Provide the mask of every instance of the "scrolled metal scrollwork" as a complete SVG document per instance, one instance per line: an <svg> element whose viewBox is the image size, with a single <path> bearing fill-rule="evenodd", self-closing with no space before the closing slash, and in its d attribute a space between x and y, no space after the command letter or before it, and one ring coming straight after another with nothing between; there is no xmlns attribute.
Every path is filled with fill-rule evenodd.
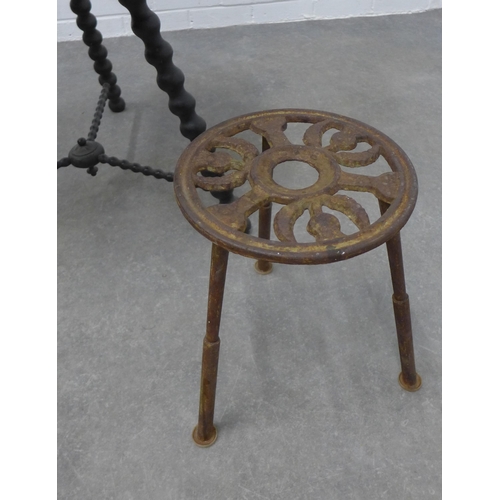
<svg viewBox="0 0 500 500"><path fill-rule="evenodd" d="M333 241L348 236L342 230L339 218L323 209L342 213L350 219L359 231L365 230L371 223L367 211L353 198L345 194L346 191L370 193L383 203L391 204L397 196L401 187L401 175L393 158L387 158L392 170L376 176L363 174L362 168L371 165L384 155L383 145L377 132L373 132L364 126L331 117L322 119L309 115L280 114L256 118L221 131L216 135L194 156L192 170L194 186L207 191L222 191L236 188L248 181L251 189L227 206L211 206L206 209L211 215L232 228L244 231L245 221L253 212L270 203L278 203L284 205L275 216L273 227L279 241L297 243L294 231L295 222L307 211L310 217L306 230L318 241ZM287 161L298 161L307 163L319 173L319 179L311 186L300 189L289 189L278 184L273 177L273 170L277 165ZM285 133L288 123L310 123L302 138L302 144L293 144ZM244 130L250 130L262 137L270 148L260 153L253 144L235 135ZM334 132L326 145L322 146L324 134L334 128ZM361 152L356 150L359 143L365 143L369 148ZM215 175L208 177L200 175L205 171ZM230 152L238 153L239 158L235 158Z"/></svg>

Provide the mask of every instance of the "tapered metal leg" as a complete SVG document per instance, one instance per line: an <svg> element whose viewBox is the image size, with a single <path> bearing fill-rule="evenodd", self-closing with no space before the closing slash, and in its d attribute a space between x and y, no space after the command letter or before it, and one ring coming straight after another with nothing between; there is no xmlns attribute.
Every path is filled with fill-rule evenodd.
<svg viewBox="0 0 500 500"><path fill-rule="evenodd" d="M406 390L411 391L415 391L419 389L422 383L421 378L416 371L415 364L410 311L409 298L406 292L403 261L400 235L399 233L386 243L387 248L394 293L393 298L393 303L402 371L399 376L399 383ZM389 207L382 201L380 204L382 213Z"/></svg>
<svg viewBox="0 0 500 500"><path fill-rule="evenodd" d="M201 379L199 413L198 424L193 431L192 437L198 446L207 447L213 444L217 437L217 431L213 423L220 342L219 335L219 330L221 315L228 258L228 251L214 244L212 250L207 317L206 335L203 342L203 349Z"/></svg>
<svg viewBox="0 0 500 500"><path fill-rule="evenodd" d="M259 238L270 239L271 225L272 203L268 203L259 209ZM255 264L255 268L258 273L263 274L268 274L272 272L272 263L268 261L262 260L258 260ZM270 148L269 144L266 139L262 136L262 152Z"/></svg>
<svg viewBox="0 0 500 500"><path fill-rule="evenodd" d="M268 239L270 238L271 225L272 203L268 203L259 209L259 238ZM262 260L258 260L255 264L255 268L258 273L263 274L268 274L272 272L272 263L268 261Z"/></svg>

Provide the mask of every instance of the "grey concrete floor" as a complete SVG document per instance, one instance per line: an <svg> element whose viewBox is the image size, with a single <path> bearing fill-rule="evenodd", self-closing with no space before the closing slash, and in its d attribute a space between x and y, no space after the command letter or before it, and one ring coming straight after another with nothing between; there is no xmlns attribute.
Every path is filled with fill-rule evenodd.
<svg viewBox="0 0 500 500"><path fill-rule="evenodd" d="M197 98L197 111L210 125L250 111L288 107L321 109L353 117L384 131L404 149L414 164L419 180L419 202L402 235L408 291L411 299L417 368L424 382L418 393L404 392L398 384L399 362L391 299L391 284L385 249L381 247L349 261L321 266L276 266L269 276L255 274L252 260L230 255L221 331L221 352L215 419L220 438L212 448L200 449L190 439L197 416L200 362L206 307L210 245L180 214L170 183L102 165L96 178L72 166L58 171L58 490L60 499L277 499L428 499L441 497L441 14L439 10L421 14L165 33L174 50L174 62L186 75L186 88ZM144 61L142 41L134 37L104 40L128 106L120 115L106 110L98 138L110 155L171 171L188 141L178 132L178 119L168 111L167 96L156 87L155 70ZM58 158L65 156L78 137L87 135L100 88L82 42L65 42L58 45Z"/></svg>

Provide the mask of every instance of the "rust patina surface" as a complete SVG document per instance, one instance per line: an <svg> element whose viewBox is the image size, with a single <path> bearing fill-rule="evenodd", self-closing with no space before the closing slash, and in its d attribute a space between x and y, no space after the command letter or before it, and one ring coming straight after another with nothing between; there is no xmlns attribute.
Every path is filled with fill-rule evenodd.
<svg viewBox="0 0 500 500"><path fill-rule="evenodd" d="M410 216L417 198L417 180L411 161L396 143L376 129L353 119L327 112L304 110L272 110L240 116L222 123L206 131L189 145L178 161L174 182L176 197L183 214L194 227L214 243L232 252L265 261L293 264L318 264L344 260L365 252L387 241L399 232ZM298 161L308 164L318 172L318 180L311 186L301 189L286 188L273 180L273 171L276 166L287 161ZM247 219L254 212L273 203L282 205L272 224L277 241L244 233ZM197 190L219 192L241 187L248 180L251 189L231 203L204 207ZM387 211L372 221L364 207L344 192L369 192L388 206ZM294 233L295 222L306 210L310 214L307 231L316 239L312 242L297 242ZM303 144L292 144L284 133L288 123L303 123L310 124L303 136ZM363 174L363 168L375 162L380 157L384 157L391 171L375 176ZM338 218L331 211L343 213L356 225L357 231L352 234L343 234ZM263 137L263 151L245 139L236 136L247 129ZM334 132L326 146L322 145L323 135L333 128ZM359 143L367 143L370 147L364 151L353 151ZM209 172L218 176L203 176L203 172Z"/></svg>
<svg viewBox="0 0 500 500"><path fill-rule="evenodd" d="M272 262L292 264L319 264L348 259L386 242L394 292L393 302L401 364L400 385L408 391L418 391L422 382L415 367L409 301L406 290L400 236L400 231L412 213L417 198L417 179L411 162L402 150L389 138L374 128L352 119L326 112L299 110L273 110L238 117L211 128L192 142L179 159L174 180L176 197L183 214L196 229L212 241L212 250L206 335L204 339L198 424L191 435L198 446L211 446L217 438L217 431L213 423L220 339L219 329L229 251L257 259L256 270L264 274L272 271ZM286 162L302 162L315 169L318 177L312 185L298 189L283 186L276 179L274 168ZM248 185L249 189L230 203L204 205L199 191L222 193ZM299 144L292 143L284 132L289 123L306 123L306 129ZM353 197L356 192L368 193L369 201L377 201L375 215ZM297 223L304 215L308 216L306 231L314 241L299 241ZM245 233L249 216L258 211L258 237ZM257 133L259 147L239 134L246 131ZM366 167L374 165L381 158L385 159L386 170L381 173L379 168L367 171ZM350 233L343 226L342 218L353 223L356 230ZM280 205L273 219L272 205ZM332 136L323 137L333 128ZM364 144L365 149L360 151L359 144ZM272 228L276 239L271 239Z"/></svg>

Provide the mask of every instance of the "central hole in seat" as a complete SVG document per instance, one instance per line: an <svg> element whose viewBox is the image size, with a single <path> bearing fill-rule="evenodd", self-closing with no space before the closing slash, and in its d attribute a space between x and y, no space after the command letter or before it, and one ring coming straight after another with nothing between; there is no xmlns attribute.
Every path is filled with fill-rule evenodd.
<svg viewBox="0 0 500 500"><path fill-rule="evenodd" d="M287 161L277 165L273 170L273 180L279 185L289 189L302 189L311 186L318 181L319 175L315 168L304 162L296 161Z"/></svg>

